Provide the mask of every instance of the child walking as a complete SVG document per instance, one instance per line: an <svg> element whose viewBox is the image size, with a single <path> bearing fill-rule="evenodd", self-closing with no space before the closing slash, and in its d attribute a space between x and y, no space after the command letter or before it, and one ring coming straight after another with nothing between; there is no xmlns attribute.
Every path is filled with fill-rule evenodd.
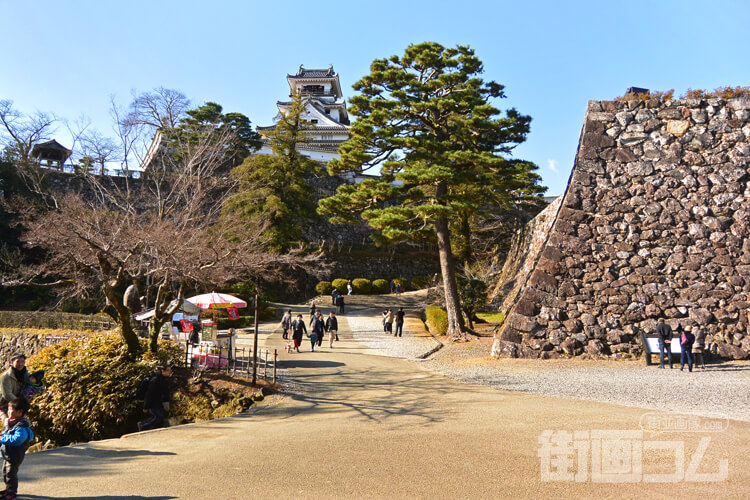
<svg viewBox="0 0 750 500"><path fill-rule="evenodd" d="M9 402L7 416L2 415L4 428L0 441L0 450L4 461L3 470L3 478L6 489L1 492L1 499L13 499L17 498L18 478L18 470L24 459L26 451L34 438L34 434L30 427L30 423L25 416L29 408L29 402L24 398L16 398Z"/></svg>

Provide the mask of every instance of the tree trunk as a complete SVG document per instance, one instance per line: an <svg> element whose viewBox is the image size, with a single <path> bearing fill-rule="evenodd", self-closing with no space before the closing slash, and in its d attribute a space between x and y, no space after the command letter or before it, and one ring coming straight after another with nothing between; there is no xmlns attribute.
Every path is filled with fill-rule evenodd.
<svg viewBox="0 0 750 500"><path fill-rule="evenodd" d="M438 217L435 222L435 229L437 237L441 269L443 278L445 298L445 303L448 320L447 336L451 341L465 340L464 326L457 289L455 270L455 266L450 243L450 234L448 226L448 220L444 217Z"/></svg>
<svg viewBox="0 0 750 500"><path fill-rule="evenodd" d="M123 339L127 346L128 353L130 357L135 358L140 352L140 344L137 336L132 326L130 310L123 305L123 297L118 296L114 288L107 283L104 284L104 293L111 305L117 313L117 317L112 317L118 322Z"/></svg>

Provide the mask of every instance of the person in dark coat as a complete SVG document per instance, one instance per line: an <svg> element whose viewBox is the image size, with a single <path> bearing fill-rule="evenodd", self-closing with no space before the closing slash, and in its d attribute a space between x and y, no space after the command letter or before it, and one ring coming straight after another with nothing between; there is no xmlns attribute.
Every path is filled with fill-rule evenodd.
<svg viewBox="0 0 750 500"><path fill-rule="evenodd" d="M333 344L334 340L338 340L337 332L338 330L338 324L337 319L333 310L329 315L329 316L326 320L325 325L325 329L329 336L329 347L333 349Z"/></svg>
<svg viewBox="0 0 750 500"><path fill-rule="evenodd" d="M299 352L299 347L303 338L303 334L307 334L307 329L305 324L303 318L302 314L298 314L297 320L293 321L292 326L292 337L296 351Z"/></svg>
<svg viewBox="0 0 750 500"><path fill-rule="evenodd" d="M394 336L402 337L405 313L403 309L404 308L400 308L395 314L395 331Z"/></svg>
<svg viewBox="0 0 750 500"><path fill-rule="evenodd" d="M316 339L316 344L321 348L325 330L325 324L320 310L318 310L311 320L310 325L311 329L311 333L315 335Z"/></svg>
<svg viewBox="0 0 750 500"><path fill-rule="evenodd" d="M689 326L687 326L680 338L681 354L681 366L680 370L682 371L687 360L689 372L692 372L693 366L692 348L695 341L695 337Z"/></svg>
<svg viewBox="0 0 750 500"><path fill-rule="evenodd" d="M671 355L671 341L673 333L669 324L665 323L664 318L659 318L656 330L659 339L660 357L660 364L659 368L664 368L664 356L668 357L670 369L674 368Z"/></svg>
<svg viewBox="0 0 750 500"><path fill-rule="evenodd" d="M336 304L338 308L338 314L343 314L345 305L344 302L344 296L342 295L338 295L336 300Z"/></svg>
<svg viewBox="0 0 750 500"><path fill-rule="evenodd" d="M310 306L310 315L311 319L313 318L317 310L317 308L314 301L313 301Z"/></svg>
<svg viewBox="0 0 750 500"><path fill-rule="evenodd" d="M139 431L163 427L165 415L169 408L170 391L169 380L172 374L172 364L168 362L161 366L160 370L153 376L149 384L144 398L143 409L144 413L148 413L150 415L137 424Z"/></svg>

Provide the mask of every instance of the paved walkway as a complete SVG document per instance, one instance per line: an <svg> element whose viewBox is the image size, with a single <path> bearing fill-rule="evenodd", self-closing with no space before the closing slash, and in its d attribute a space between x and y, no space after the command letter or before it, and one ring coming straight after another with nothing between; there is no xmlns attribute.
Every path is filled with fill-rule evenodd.
<svg viewBox="0 0 750 500"><path fill-rule="evenodd" d="M731 422L727 431L713 434L699 472L716 472L719 459L729 458L729 478L719 483L635 484L608 484L572 481L540 482L539 437L544 430L590 431L598 429L637 430L645 410L511 392L461 383L415 367L411 361L375 355L378 351L354 339L347 327L371 320L352 310L341 322L341 340L332 350L325 347L318 353L283 354L283 342L277 334L264 339L269 348L279 348L285 374L294 382L286 386L287 392L248 412L231 418L130 435L123 438L72 446L29 455L21 470L21 491L25 499L128 499L367 498L669 498L679 496L745 498L750 480L750 423ZM670 453L653 451L643 454L644 472L668 472L675 467ZM669 433L652 439L684 442L687 465L702 434Z"/></svg>

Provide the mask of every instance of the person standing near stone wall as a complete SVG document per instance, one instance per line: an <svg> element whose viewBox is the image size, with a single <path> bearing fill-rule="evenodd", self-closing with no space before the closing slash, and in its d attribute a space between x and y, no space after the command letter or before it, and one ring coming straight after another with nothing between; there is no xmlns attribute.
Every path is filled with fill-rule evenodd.
<svg viewBox="0 0 750 500"><path fill-rule="evenodd" d="M660 358L660 364L659 368L664 368L664 356L666 355L669 361L669 366L671 370L673 366L671 354L671 341L673 333L670 325L666 323L663 318L659 318L656 330L656 332L659 338Z"/></svg>
<svg viewBox="0 0 750 500"><path fill-rule="evenodd" d="M704 354L705 346L705 341L707 333L705 329L697 326L696 325L693 329L695 337L695 342L694 342L692 351L696 367L699 365L705 370Z"/></svg>

